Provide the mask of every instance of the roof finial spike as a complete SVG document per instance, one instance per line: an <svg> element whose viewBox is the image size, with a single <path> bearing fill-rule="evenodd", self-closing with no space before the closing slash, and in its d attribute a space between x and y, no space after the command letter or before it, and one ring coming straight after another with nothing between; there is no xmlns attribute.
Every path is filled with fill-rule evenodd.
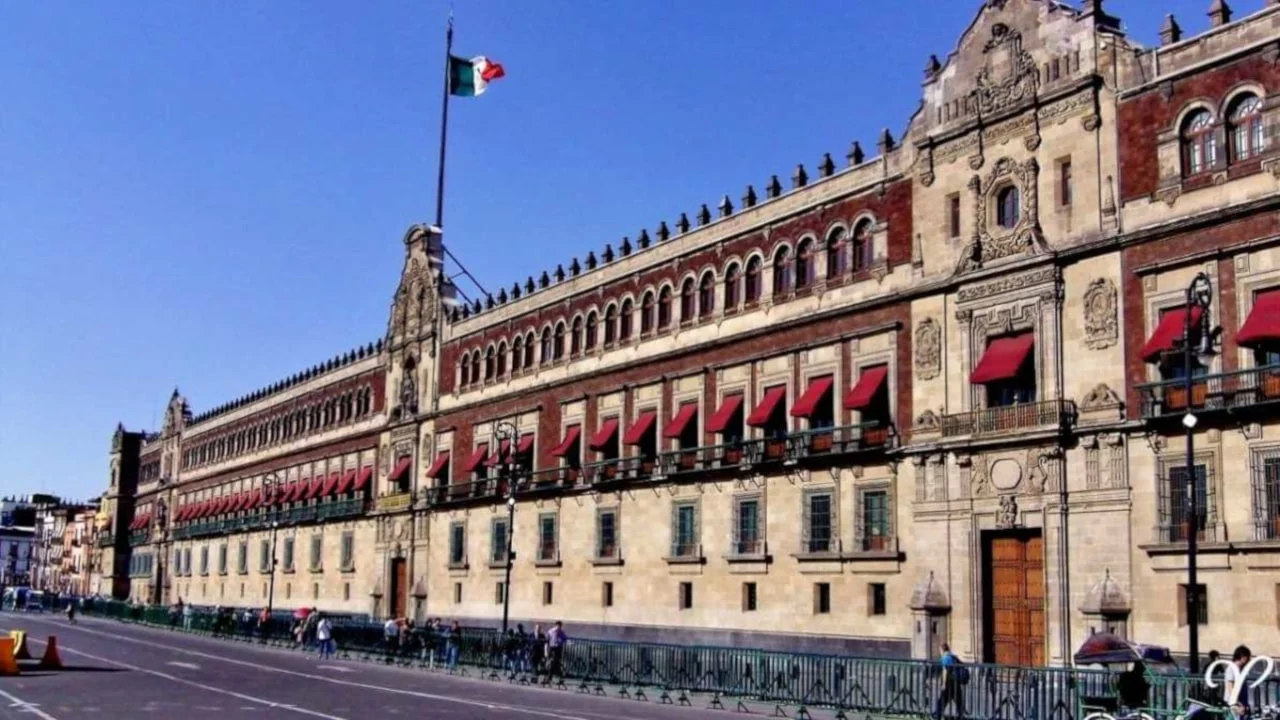
<svg viewBox="0 0 1280 720"><path fill-rule="evenodd" d="M882 156L886 155L896 147L895 141L891 132L887 127L882 132L878 145L879 152Z"/></svg>
<svg viewBox="0 0 1280 720"><path fill-rule="evenodd" d="M936 54L931 54L926 65L924 73L926 80L932 80L941 72L942 66Z"/></svg>
<svg viewBox="0 0 1280 720"><path fill-rule="evenodd" d="M686 213L682 212L677 222L677 228L681 234L687 233L689 231L691 224L689 219Z"/></svg>
<svg viewBox="0 0 1280 720"><path fill-rule="evenodd" d="M706 203L702 203L698 212L697 217L698 225L703 226L707 224L711 221L711 213Z"/></svg>
<svg viewBox="0 0 1280 720"><path fill-rule="evenodd" d="M624 236L619 249L621 256L625 257L630 255L633 249L628 236Z"/></svg>
<svg viewBox="0 0 1280 720"><path fill-rule="evenodd" d="M846 156L850 167L854 167L863 163L865 159L865 154L858 141L854 140Z"/></svg>
<svg viewBox="0 0 1280 720"><path fill-rule="evenodd" d="M648 233L646 229L642 229L639 233L637 241L637 244L640 249L644 249L649 247L651 241Z"/></svg>
<svg viewBox="0 0 1280 720"><path fill-rule="evenodd" d="M733 206L727 194L722 197L718 207L720 217L728 217L733 211Z"/></svg>
<svg viewBox="0 0 1280 720"><path fill-rule="evenodd" d="M749 184L746 188L742 200L742 206L744 209L753 207L757 201L757 195L753 185Z"/></svg>
<svg viewBox="0 0 1280 720"><path fill-rule="evenodd" d="M820 177L829 177L835 172L835 166L830 154L825 152L819 166Z"/></svg>
<svg viewBox="0 0 1280 720"><path fill-rule="evenodd" d="M1231 21L1232 10L1225 0L1213 0L1208 13L1213 27L1218 27L1226 24Z"/></svg>
<svg viewBox="0 0 1280 720"><path fill-rule="evenodd" d="M771 178L766 188L766 198L770 199L779 197L782 189L778 176L775 173Z"/></svg>
<svg viewBox="0 0 1280 720"><path fill-rule="evenodd" d="M792 176L792 185L793 189L801 188L807 185L808 177L803 164L797 164L796 168Z"/></svg>
<svg viewBox="0 0 1280 720"><path fill-rule="evenodd" d="M664 219L660 223L656 231L656 235L660 243L661 242L666 242L670 237L670 231Z"/></svg>
<svg viewBox="0 0 1280 720"><path fill-rule="evenodd" d="M1174 44L1180 41L1182 36L1182 30L1176 20L1175 15L1171 13L1166 15L1165 21L1161 28L1159 33L1162 45L1169 45Z"/></svg>

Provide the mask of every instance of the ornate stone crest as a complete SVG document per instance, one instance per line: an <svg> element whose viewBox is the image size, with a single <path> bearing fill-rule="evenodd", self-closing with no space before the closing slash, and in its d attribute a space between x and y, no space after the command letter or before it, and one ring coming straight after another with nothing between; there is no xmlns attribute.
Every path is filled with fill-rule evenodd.
<svg viewBox="0 0 1280 720"><path fill-rule="evenodd" d="M1038 222L1038 183L1039 165L1034 157L1020 165L1007 157L997 161L985 179L973 176L968 186L973 195L975 228L974 232L959 261L956 272L961 273L979 269L989 262L1025 253L1040 254L1048 250ZM1010 187L1014 188L1018 195L1016 205L1016 218L1012 227L999 227L990 216L999 201L999 193Z"/></svg>
<svg viewBox="0 0 1280 720"><path fill-rule="evenodd" d="M935 430L940 428L940 418L934 411L927 409L915 419L914 428L924 430Z"/></svg>
<svg viewBox="0 0 1280 720"><path fill-rule="evenodd" d="M917 327L915 334L915 347L914 356L916 376L922 380L932 380L941 373L941 332L939 324L933 318L926 318Z"/></svg>
<svg viewBox="0 0 1280 720"><path fill-rule="evenodd" d="M1017 527L1018 522L1018 510L1016 497L1012 495L1005 495L1000 498L999 503L999 508L996 514L996 527L999 529L1005 529Z"/></svg>
<svg viewBox="0 0 1280 720"><path fill-rule="evenodd" d="M1108 409L1118 407L1122 402L1121 398L1105 383L1100 383L1091 390L1082 400L1080 406L1081 410L1093 410Z"/></svg>
<svg viewBox="0 0 1280 720"><path fill-rule="evenodd" d="M992 25L992 36L983 50L989 57L986 65L978 71L975 88L971 93L971 97L981 112L987 114L1003 110L1034 97L1039 84L1039 74L1034 57L1022 47L1022 35L1001 22Z"/></svg>
<svg viewBox="0 0 1280 720"><path fill-rule="evenodd" d="M1117 289L1109 278L1097 278L1090 283L1084 294L1084 313L1086 344L1090 349L1098 350L1107 348L1115 344L1118 338L1117 303Z"/></svg>

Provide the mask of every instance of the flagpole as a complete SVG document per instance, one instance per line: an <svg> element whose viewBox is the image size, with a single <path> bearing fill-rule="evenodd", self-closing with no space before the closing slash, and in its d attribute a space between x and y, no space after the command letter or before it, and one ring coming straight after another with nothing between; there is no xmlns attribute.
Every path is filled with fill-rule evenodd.
<svg viewBox="0 0 1280 720"><path fill-rule="evenodd" d="M443 211L445 176L446 144L449 103L451 94L451 52L453 36L453 15L451 9L449 17L446 38L442 108L436 200L436 208L435 225L443 230Z"/></svg>

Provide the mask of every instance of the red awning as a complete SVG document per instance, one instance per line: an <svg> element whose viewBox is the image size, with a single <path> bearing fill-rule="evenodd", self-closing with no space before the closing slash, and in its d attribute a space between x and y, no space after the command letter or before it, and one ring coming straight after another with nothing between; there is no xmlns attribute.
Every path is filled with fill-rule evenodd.
<svg viewBox="0 0 1280 720"><path fill-rule="evenodd" d="M487 463L488 467L496 467L502 463L511 449L510 440L504 439L500 441L498 449L488 458Z"/></svg>
<svg viewBox="0 0 1280 720"><path fill-rule="evenodd" d="M399 459L388 478L388 482L397 482L407 473L412 462L411 456L406 456Z"/></svg>
<svg viewBox="0 0 1280 720"><path fill-rule="evenodd" d="M822 401L828 396L834 383L832 376L823 376L811 380L805 391L796 402L790 413L793 417L806 418L812 415Z"/></svg>
<svg viewBox="0 0 1280 720"><path fill-rule="evenodd" d="M229 503L227 496L221 496L216 499L213 515L219 515L224 514Z"/></svg>
<svg viewBox="0 0 1280 720"><path fill-rule="evenodd" d="M438 454L426 473L428 478L436 479L444 468L448 463L450 458L450 451L443 451Z"/></svg>
<svg viewBox="0 0 1280 720"><path fill-rule="evenodd" d="M594 435L590 438L589 447L593 450L600 450L609 445L613 440L617 432L619 422L617 418L611 418L604 421Z"/></svg>
<svg viewBox="0 0 1280 720"><path fill-rule="evenodd" d="M656 411L646 411L641 413L634 423L629 427L624 437L624 443L628 445L638 445L643 441L645 434L649 432L655 424L657 413Z"/></svg>
<svg viewBox="0 0 1280 720"><path fill-rule="evenodd" d="M1158 360L1160 355L1173 349L1183 336L1187 322L1187 309L1183 307L1177 307L1163 313L1156 328L1140 351L1140 358L1145 362L1153 362ZM1193 326L1200 321L1203 313L1202 307L1192 306L1190 310L1190 322Z"/></svg>
<svg viewBox="0 0 1280 720"><path fill-rule="evenodd" d="M313 499L318 497L323 489L326 482L326 477L322 474L313 478L306 493L306 499Z"/></svg>
<svg viewBox="0 0 1280 720"><path fill-rule="evenodd" d="M698 409L698 404L695 402L690 402L681 405L675 416L670 421L664 430L663 437L670 438L679 438L691 420L696 416Z"/></svg>
<svg viewBox="0 0 1280 720"><path fill-rule="evenodd" d="M320 497L328 497L334 493L342 477L342 473L338 472L335 472L330 474L323 487L320 494Z"/></svg>
<svg viewBox="0 0 1280 720"><path fill-rule="evenodd" d="M533 448L535 441L535 435L532 433L527 433L522 435L516 449L517 454L524 454L530 452Z"/></svg>
<svg viewBox="0 0 1280 720"><path fill-rule="evenodd" d="M183 520L189 511L189 506L181 506L178 510L173 518L174 522L178 522Z"/></svg>
<svg viewBox="0 0 1280 720"><path fill-rule="evenodd" d="M242 511L247 507L248 503L251 499L251 497L248 492L242 492L235 495L234 511Z"/></svg>
<svg viewBox="0 0 1280 720"><path fill-rule="evenodd" d="M845 409L859 411L868 407L886 384L888 373L888 365L879 365L863 369L858 381L853 388L846 392L843 402Z"/></svg>
<svg viewBox="0 0 1280 720"><path fill-rule="evenodd" d="M564 457L571 449L575 442L577 442L581 432L581 427L577 425L573 425L568 428L564 437L561 443L551 450L551 454L556 457Z"/></svg>
<svg viewBox="0 0 1280 720"><path fill-rule="evenodd" d="M200 517L207 517L211 516L215 513L217 502L211 498L202 503L202 507L200 513Z"/></svg>
<svg viewBox="0 0 1280 720"><path fill-rule="evenodd" d="M366 487L371 477L373 471L372 466L365 466L359 471L352 489L355 492L360 492Z"/></svg>
<svg viewBox="0 0 1280 720"><path fill-rule="evenodd" d="M784 400L787 391L785 386L776 386L766 390L764 396L750 414L746 421L748 425L759 427L767 424L779 404Z"/></svg>
<svg viewBox="0 0 1280 720"><path fill-rule="evenodd" d="M740 408L743 402L743 396L739 394L732 394L723 398L720 406L706 425L706 431L714 433L721 433L725 431L735 414Z"/></svg>
<svg viewBox="0 0 1280 720"><path fill-rule="evenodd" d="M263 489L259 488L253 491L249 509L255 509L261 506L264 500L264 494Z"/></svg>
<svg viewBox="0 0 1280 720"><path fill-rule="evenodd" d="M1000 337L990 342L981 359L971 374L970 380L971 384L980 385L1012 379L1017 375L1030 356L1034 343L1034 334L1029 332L1013 336Z"/></svg>
<svg viewBox="0 0 1280 720"><path fill-rule="evenodd" d="M473 453L464 464L462 471L466 473L474 472L481 464L490 451L487 443L482 443L477 447Z"/></svg>
<svg viewBox="0 0 1280 720"><path fill-rule="evenodd" d="M1271 345L1280 344L1280 288L1259 293L1255 296L1253 307L1247 319L1238 332L1236 341L1238 345L1245 346Z"/></svg>
<svg viewBox="0 0 1280 720"><path fill-rule="evenodd" d="M351 469L344 474L335 488L335 494L340 495L346 493L352 486L355 480L357 474L357 470Z"/></svg>
<svg viewBox="0 0 1280 720"><path fill-rule="evenodd" d="M310 487L311 481L306 479L302 479L297 481L290 496L290 501L295 502L301 501L306 495Z"/></svg>

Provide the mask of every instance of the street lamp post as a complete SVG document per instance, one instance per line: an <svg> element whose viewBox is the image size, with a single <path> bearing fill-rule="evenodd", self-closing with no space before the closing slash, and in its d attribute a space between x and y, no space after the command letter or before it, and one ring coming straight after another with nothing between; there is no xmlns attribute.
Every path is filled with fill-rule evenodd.
<svg viewBox="0 0 1280 720"><path fill-rule="evenodd" d="M1185 431L1185 485L1190 529L1187 535L1188 559L1188 584L1187 607L1189 635L1189 668L1193 675L1199 672L1199 619L1201 600L1198 584L1197 551L1202 509L1199 502L1199 480L1195 471L1194 432L1197 422L1193 409L1194 372L1197 356L1213 356L1215 338L1221 333L1221 328L1211 328L1209 313L1212 297L1212 283L1207 274L1200 272L1186 289L1186 300L1183 341L1184 384L1187 412L1183 419ZM1200 312L1193 325L1193 316L1197 307Z"/></svg>
<svg viewBox="0 0 1280 720"><path fill-rule="evenodd" d="M269 501L272 514L271 525L270 556L270 571L267 610L267 618L271 618L274 602L274 587L277 561L276 554L280 506L279 497L280 491L284 484L282 478L275 474L269 474L264 479L263 485Z"/></svg>
<svg viewBox="0 0 1280 720"><path fill-rule="evenodd" d="M505 560L505 573L503 589L503 608L502 631L503 637L507 634L509 625L510 589L511 577L514 559L513 546L515 508L516 508L515 492L517 465L516 458L517 427L506 421L496 424L495 435L499 441L499 449L502 441L506 441L508 449L507 455L499 465L500 478L506 478L506 501L508 513L507 518Z"/></svg>

